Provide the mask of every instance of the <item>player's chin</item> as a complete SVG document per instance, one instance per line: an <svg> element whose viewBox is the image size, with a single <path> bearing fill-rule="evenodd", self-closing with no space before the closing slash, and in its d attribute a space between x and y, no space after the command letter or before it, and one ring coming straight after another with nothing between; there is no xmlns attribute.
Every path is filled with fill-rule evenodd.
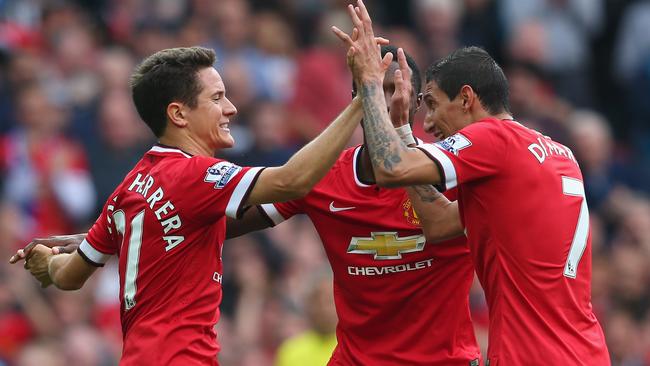
<svg viewBox="0 0 650 366"><path fill-rule="evenodd" d="M229 134L223 138L222 141L222 148L230 148L234 147L235 143L235 141L233 137Z"/></svg>

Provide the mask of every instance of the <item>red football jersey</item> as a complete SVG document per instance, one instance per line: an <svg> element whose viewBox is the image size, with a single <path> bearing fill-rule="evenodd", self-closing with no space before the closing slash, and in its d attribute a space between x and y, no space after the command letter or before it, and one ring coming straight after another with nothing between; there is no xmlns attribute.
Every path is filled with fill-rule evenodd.
<svg viewBox="0 0 650 366"><path fill-rule="evenodd" d="M489 118L471 124L446 140L420 147L440 166L443 174L442 189L458 187L460 212L479 278L486 294L490 317L488 358L491 366L516 365L610 365L609 357L602 330L592 310L591 299L591 245L589 231L589 216L580 169L570 149L514 121Z"/></svg>
<svg viewBox="0 0 650 366"><path fill-rule="evenodd" d="M381 189L374 185L365 185L357 179L356 164L360 146L344 151L329 173L305 198L284 203L261 205L275 224L297 214L306 214L312 221L321 239L333 271L335 304L339 320L337 328L338 345L331 358L330 365L429 365L461 366L478 365L479 349L476 343L469 311L468 296L474 273L469 250L463 238L437 244L426 243L417 218L406 191L402 189Z"/></svg>
<svg viewBox="0 0 650 366"><path fill-rule="evenodd" d="M262 168L243 168L222 160L209 157L191 156L177 149L156 145L142 158L109 198L100 216L79 248L80 254L92 263L102 265L113 254L119 255L121 315L124 341L121 365L217 365L218 344L214 327L218 320L222 289L222 244L225 237L225 215L236 218L240 213L242 204Z"/></svg>

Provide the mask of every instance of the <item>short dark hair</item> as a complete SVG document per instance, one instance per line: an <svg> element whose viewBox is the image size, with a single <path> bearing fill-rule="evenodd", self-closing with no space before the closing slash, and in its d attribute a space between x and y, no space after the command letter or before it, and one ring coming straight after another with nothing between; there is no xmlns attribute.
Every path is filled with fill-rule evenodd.
<svg viewBox="0 0 650 366"><path fill-rule="evenodd" d="M197 75L200 70L212 66L216 60L216 56L213 50L201 47L186 47L161 50L148 57L137 66L130 80L133 101L140 116L158 138L164 133L167 122L166 109L169 103L176 101L183 103L194 109L197 105L197 97L203 89Z"/></svg>
<svg viewBox="0 0 650 366"><path fill-rule="evenodd" d="M410 54L405 51L404 52L407 63L410 68L412 72L411 79L412 87L416 95L420 93L422 88L421 77L421 73L417 64ZM381 56L382 58L389 52L393 54L393 62L397 62L397 47L390 45L382 45L381 48ZM356 86L353 81L353 95L356 95Z"/></svg>
<svg viewBox="0 0 650 366"><path fill-rule="evenodd" d="M428 68L426 74L426 84L434 80L438 87L452 100L456 97L464 85L469 85L477 95L482 105L489 113L494 114L505 112L510 112L509 99L509 89L508 82L502 69L486 51L479 47L464 47L453 52L446 57L438 61Z"/></svg>

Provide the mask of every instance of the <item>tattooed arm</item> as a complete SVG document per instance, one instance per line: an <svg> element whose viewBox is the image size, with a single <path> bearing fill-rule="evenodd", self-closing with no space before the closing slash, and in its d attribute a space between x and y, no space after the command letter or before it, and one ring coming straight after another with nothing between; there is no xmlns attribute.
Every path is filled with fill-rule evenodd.
<svg viewBox="0 0 650 366"><path fill-rule="evenodd" d="M441 175L436 164L421 151L417 149L411 149L405 146L393 128L388 113L382 85L385 71L392 60L393 55L388 52L382 60L372 28L372 22L363 2L358 0L357 7L349 5L348 10L354 27L351 36L335 27L331 27L334 32L342 41L348 45L347 61L362 99L364 115L364 133L377 185L383 186L406 186L416 184L436 184L440 182ZM395 80L402 79L402 71L398 69L395 73ZM398 50L398 58L405 57L402 50Z"/></svg>
<svg viewBox="0 0 650 366"><path fill-rule="evenodd" d="M364 113L364 133L377 185L392 187L419 184L438 184L440 180L440 175L437 165L420 150L409 148L402 142L392 126L387 111L381 81L363 81L360 86Z"/></svg>
<svg viewBox="0 0 650 366"><path fill-rule="evenodd" d="M433 188L430 184L440 184L441 174L438 166L421 151L407 147L398 136L390 122L382 85L383 75L386 58L382 60L378 49L373 41L374 37L371 19L362 0L358 0L357 7L349 5L348 10L354 27L350 36L336 27L331 27L335 34L349 47L347 55L348 65L352 71L357 87L361 92L364 112L364 135L377 184L384 186L405 186L421 184L426 185L407 189L415 208L421 218L427 239L435 241L455 235L462 232L457 203L451 203ZM409 82L408 73L402 66L406 64L403 52L400 48L397 55L400 69L395 72L396 91L398 83Z"/></svg>
<svg viewBox="0 0 650 366"><path fill-rule="evenodd" d="M428 242L437 242L457 237L464 234L464 228L461 222L457 201L450 202L443 194L439 192L431 185L421 185L417 186L407 187L407 191L422 227L423 232Z"/></svg>

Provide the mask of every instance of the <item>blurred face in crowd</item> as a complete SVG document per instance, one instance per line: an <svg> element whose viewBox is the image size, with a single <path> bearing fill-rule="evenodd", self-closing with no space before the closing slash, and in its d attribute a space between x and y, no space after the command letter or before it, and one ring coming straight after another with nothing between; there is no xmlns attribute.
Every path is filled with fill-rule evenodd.
<svg viewBox="0 0 650 366"><path fill-rule="evenodd" d="M326 334L335 331L338 320L335 307L334 306L334 297L331 279L327 278L320 281L312 291L308 299L307 298L306 308L307 314L312 323L313 329L322 334Z"/></svg>
<svg viewBox="0 0 650 366"><path fill-rule="evenodd" d="M24 126L32 131L36 131L42 134L48 135L54 133L63 128L66 122L64 112L50 101L43 90L38 86L29 86L19 93L17 102L18 106L19 115Z"/></svg>
<svg viewBox="0 0 650 366"><path fill-rule="evenodd" d="M225 97L226 90L222 79L218 72L212 67L202 69L198 73L198 78L201 85L201 91L197 98L197 106L194 108L185 107L183 111L185 119L188 123L187 127L193 137L202 145L211 150L215 150L219 149L232 147L234 144L234 140L230 133L229 127L231 118L237 113L237 108Z"/></svg>
<svg viewBox="0 0 650 366"><path fill-rule="evenodd" d="M464 109L463 105L467 103L468 93L471 93L471 88L465 85L454 99L450 100L448 96L444 91L440 89L435 81L430 81L425 86L423 99L426 107L426 112L424 122L424 130L428 133L434 134L439 139L443 139L452 135L467 125L471 122L469 115Z"/></svg>

